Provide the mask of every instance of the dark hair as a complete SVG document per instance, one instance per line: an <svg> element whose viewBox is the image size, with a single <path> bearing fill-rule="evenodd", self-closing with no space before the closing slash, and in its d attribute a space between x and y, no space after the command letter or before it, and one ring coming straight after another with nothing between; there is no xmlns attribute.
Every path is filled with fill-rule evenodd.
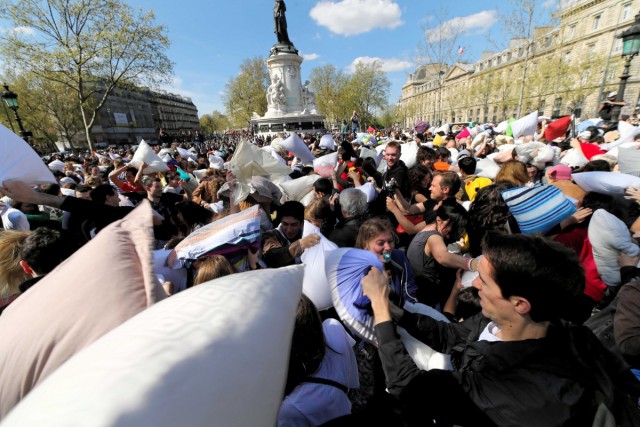
<svg viewBox="0 0 640 427"><path fill-rule="evenodd" d="M70 239L58 231L44 227L40 227L36 229L25 239L20 248L20 258L26 262L37 275L43 275L48 273L58 266L61 262L68 258L77 248Z"/></svg>
<svg viewBox="0 0 640 427"><path fill-rule="evenodd" d="M302 176L307 176L314 172L314 171L313 167L309 166L304 166L303 168L302 166L301 172Z"/></svg>
<svg viewBox="0 0 640 427"><path fill-rule="evenodd" d="M453 198L459 190L461 186L461 180L457 173L452 171L448 171L444 172L434 175L437 176L441 176L440 188L449 188L449 196Z"/></svg>
<svg viewBox="0 0 640 427"><path fill-rule="evenodd" d="M512 214L500 193L512 186L506 182L503 183L490 185L479 190L475 198L470 207L469 212L467 230L470 247L469 249L472 256L479 256L481 253L481 244L486 232L493 230L504 231L504 228Z"/></svg>
<svg viewBox="0 0 640 427"><path fill-rule="evenodd" d="M460 290L456 298L456 302L455 317L458 319L468 319L481 311L480 299L478 293L478 289L472 286Z"/></svg>
<svg viewBox="0 0 640 427"><path fill-rule="evenodd" d="M303 294L297 308L295 323L291 345L287 378L285 389L285 396L289 394L307 377L317 372L324 357L326 351L326 347L321 318L315 306L311 300Z"/></svg>
<svg viewBox="0 0 640 427"><path fill-rule="evenodd" d="M477 163L475 158L471 157L464 157L458 161L458 163L459 169L468 175L474 174L476 170L476 165Z"/></svg>
<svg viewBox="0 0 640 427"><path fill-rule="evenodd" d="M386 152L386 148L393 147L397 148L399 155L401 152L401 143L395 140L390 140L386 145L385 150Z"/></svg>
<svg viewBox="0 0 640 427"><path fill-rule="evenodd" d="M581 169L580 173L581 172L598 171L604 171L609 172L611 171L611 167L609 163L607 161L603 160L593 160L589 162Z"/></svg>
<svg viewBox="0 0 640 427"><path fill-rule="evenodd" d="M468 215L466 209L452 198L447 198L436 211L436 217L441 219L443 221L449 221L448 224L450 228L449 236L444 240L448 243L454 242L460 239L463 234L467 224Z"/></svg>
<svg viewBox="0 0 640 427"><path fill-rule="evenodd" d="M515 295L524 298L531 304L529 315L534 322L553 321L562 318L567 312L567 307L574 306L584 291L585 283L585 275L575 252L557 243L541 237L518 234L510 235L493 232L488 232L483 241L483 253L492 268L490 274L501 289L502 296L507 299Z"/></svg>
<svg viewBox="0 0 640 427"><path fill-rule="evenodd" d="M422 187L422 182L425 177L428 176L432 179L432 173L430 169L426 166L422 164L418 163L414 167L410 169L408 175L409 181L409 185L411 190L420 192L424 190Z"/></svg>
<svg viewBox="0 0 640 427"><path fill-rule="evenodd" d="M90 193L90 197L92 201L102 204L106 203L106 198L113 195L116 191L108 184L102 184L95 187Z"/></svg>
<svg viewBox="0 0 640 427"><path fill-rule="evenodd" d="M443 146L439 146L435 152L437 158L447 159L451 157L451 153L447 148Z"/></svg>
<svg viewBox="0 0 640 427"><path fill-rule="evenodd" d="M41 193L43 193L57 196L60 192L60 185L56 183L49 183L45 184L41 184L39 187Z"/></svg>
<svg viewBox="0 0 640 427"><path fill-rule="evenodd" d="M86 185L80 185L76 187L75 191L77 192L84 193L92 191L92 189L90 186Z"/></svg>
<svg viewBox="0 0 640 427"><path fill-rule="evenodd" d="M186 235L190 234L195 228L208 224L213 218L213 212L191 201L182 201L177 203L176 203L172 210L174 223ZM178 217L179 213L182 218L182 220Z"/></svg>
<svg viewBox="0 0 640 427"><path fill-rule="evenodd" d="M313 187L316 192L321 193L325 195L330 195L332 191L333 187L331 180L327 178L320 178L314 182Z"/></svg>
<svg viewBox="0 0 640 427"><path fill-rule="evenodd" d="M380 217L374 217L364 222L360 227L355 244L355 248L365 249L371 239L384 232L390 231L396 242L398 241L398 237L393 226L388 219Z"/></svg>
<svg viewBox="0 0 640 427"><path fill-rule="evenodd" d="M436 152L431 148L424 146L420 146L418 149L416 156L416 160L418 164L420 164L425 160L430 160L431 162L435 162L437 155L436 157Z"/></svg>
<svg viewBox="0 0 640 427"><path fill-rule="evenodd" d="M277 208L276 223L279 224L285 216L289 216L294 218L302 222L304 221L304 206L300 202L296 201L287 201Z"/></svg>

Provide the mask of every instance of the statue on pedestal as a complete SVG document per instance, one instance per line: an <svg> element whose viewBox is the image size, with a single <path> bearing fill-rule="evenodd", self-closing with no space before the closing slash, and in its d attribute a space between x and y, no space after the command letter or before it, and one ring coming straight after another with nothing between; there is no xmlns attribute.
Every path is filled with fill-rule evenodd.
<svg viewBox="0 0 640 427"><path fill-rule="evenodd" d="M275 31L277 38L279 44L288 45L292 45L288 35L286 18L285 14L286 10L286 6L283 0L276 0L274 7L274 19Z"/></svg>
<svg viewBox="0 0 640 427"><path fill-rule="evenodd" d="M315 95L309 88L310 83L307 79L301 89L302 93L302 97L303 107L304 110L313 114L317 114L317 106L316 102Z"/></svg>
<svg viewBox="0 0 640 427"><path fill-rule="evenodd" d="M274 107L278 110L282 110L282 106L286 105L286 100L285 89L279 75L275 74L273 77L272 82L267 91L267 98L268 108Z"/></svg>

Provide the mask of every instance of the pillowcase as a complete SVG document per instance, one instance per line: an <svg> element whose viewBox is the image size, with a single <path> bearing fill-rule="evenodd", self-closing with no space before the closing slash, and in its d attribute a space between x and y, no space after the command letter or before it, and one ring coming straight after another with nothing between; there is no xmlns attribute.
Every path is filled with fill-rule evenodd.
<svg viewBox="0 0 640 427"><path fill-rule="evenodd" d="M313 166L316 173L322 177L326 178L330 178L337 164L338 160L338 153L334 152L315 159L313 161Z"/></svg>
<svg viewBox="0 0 640 427"><path fill-rule="evenodd" d="M640 177L640 150L637 149L620 147L619 150L618 163L620 172L638 177Z"/></svg>
<svg viewBox="0 0 640 427"><path fill-rule="evenodd" d="M303 283L303 292L314 304L318 310L323 310L332 307L331 292L329 284L326 275L317 273L325 271L325 257L327 252L337 249L339 247L322 235L320 229L308 221L304 221L303 236L304 237L315 232L320 238L320 242L304 251L301 257L301 259L305 267L305 271Z"/></svg>
<svg viewBox="0 0 640 427"><path fill-rule="evenodd" d="M510 211L516 220L520 229L523 234L530 234L539 233L544 234L560 223L561 221L575 213L577 209L573 203L565 197L560 189L554 186L546 184L539 184L532 187L523 186L503 191L502 197L508 206Z"/></svg>
<svg viewBox="0 0 640 427"><path fill-rule="evenodd" d="M79 351L103 335L166 296L161 286L154 276L152 251L153 235L151 206L145 201L126 217L109 225L94 238L10 305L0 318L0 419L37 385Z"/></svg>
<svg viewBox="0 0 640 427"><path fill-rule="evenodd" d="M307 146L297 134L292 133L288 138L278 144L286 150L292 153L303 163L312 163L314 159L313 155Z"/></svg>
<svg viewBox="0 0 640 427"><path fill-rule="evenodd" d="M234 274L193 287L168 299L133 318L96 342L59 369L15 409L4 422L8 426L59 426L82 425L119 426L275 426L287 376L288 360L296 310L300 299L303 266L292 266L284 268Z"/></svg>
<svg viewBox="0 0 640 427"><path fill-rule="evenodd" d="M305 176L281 183L280 186L282 189L284 194L284 198L283 202L288 200L299 201L308 193L313 190L313 184L321 177L318 175L313 174Z"/></svg>
<svg viewBox="0 0 640 427"><path fill-rule="evenodd" d="M419 147L415 141L411 141L401 145L401 153L400 160L404 162L407 168L411 168L415 166L417 161L416 160L417 152Z"/></svg>
<svg viewBox="0 0 640 427"><path fill-rule="evenodd" d="M142 165L144 161L148 166L142 171L146 174L169 171L169 167L167 165L153 150L143 139L141 141L130 163L133 166L139 169Z"/></svg>
<svg viewBox="0 0 640 427"><path fill-rule="evenodd" d="M640 178L638 177L623 173L595 171L593 172L584 172L572 174L572 180L586 192L594 192L615 195L624 195L627 188L632 187L636 188L640 186Z"/></svg>
<svg viewBox="0 0 640 427"><path fill-rule="evenodd" d="M0 156L0 186L3 181L18 180L25 182L26 184L47 183L56 182L51 171L43 162L35 151L21 138L1 124L0 127L0 152L2 152L2 156ZM61 162L63 167L57 170L63 170L65 164Z"/></svg>

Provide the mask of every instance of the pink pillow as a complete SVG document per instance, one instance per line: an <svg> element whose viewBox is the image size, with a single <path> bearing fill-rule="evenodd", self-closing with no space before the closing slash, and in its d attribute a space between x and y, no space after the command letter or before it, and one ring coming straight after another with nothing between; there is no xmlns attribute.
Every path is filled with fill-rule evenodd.
<svg viewBox="0 0 640 427"><path fill-rule="evenodd" d="M148 202L144 202L126 217L108 226L92 240L10 305L0 317L0 418L4 417L14 406L38 384L72 356L89 344L154 303L165 298L165 293L153 274L153 257L152 250L153 236L151 207Z"/></svg>

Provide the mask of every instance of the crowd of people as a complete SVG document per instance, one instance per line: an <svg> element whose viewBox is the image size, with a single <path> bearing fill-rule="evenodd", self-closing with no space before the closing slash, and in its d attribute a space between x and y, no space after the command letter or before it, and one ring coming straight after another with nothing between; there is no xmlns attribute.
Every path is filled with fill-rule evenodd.
<svg viewBox="0 0 640 427"><path fill-rule="evenodd" d="M620 124L617 131L588 126L573 135L568 122L559 132L551 120L539 120L532 133L519 136L499 124L433 127L421 122L412 130L391 129L361 135L358 115L354 112L350 124L326 136L309 134L296 137L315 159L337 152L337 162L327 174L283 146L287 135L271 139L242 136L185 144L165 144L154 149L169 170L149 173L150 164L132 162L136 151L114 149L90 153L47 156L45 161L57 181L37 186L14 180L2 183L0 249L0 310L11 310L12 303L111 224L123 218L146 199L153 210L154 250L172 249L197 230L258 205L261 217L260 241L242 254L241 261L218 253L185 262L186 284L163 282L168 296L193 286L215 286L215 278L250 271L300 264L304 252L326 240L340 247L372 252L384 268L371 267L360 283L366 311L373 318L375 341L363 340L332 307L318 311L312 300L303 295L297 310L279 426L402 425L475 426L638 425L640 389L640 188L615 186L620 177L640 180L640 132ZM263 150L291 171L287 177L255 175L243 181L230 165L243 143ZM399 328L451 359L451 369L421 370L405 348ZM405 302L429 306L445 316L441 319L407 310ZM299 198L283 188L282 182L302 182L308 189ZM318 227L316 232L302 234L306 222Z"/></svg>

